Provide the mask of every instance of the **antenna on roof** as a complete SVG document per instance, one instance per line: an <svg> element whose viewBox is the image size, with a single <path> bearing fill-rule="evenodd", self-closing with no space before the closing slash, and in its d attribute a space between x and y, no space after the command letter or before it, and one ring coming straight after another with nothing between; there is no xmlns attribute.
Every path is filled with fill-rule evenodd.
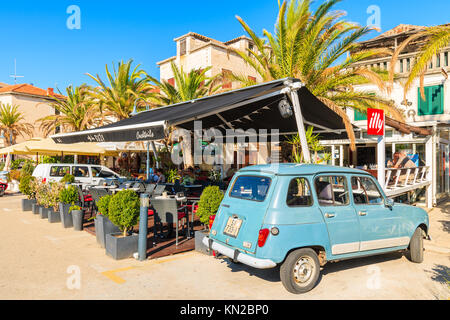
<svg viewBox="0 0 450 320"><path fill-rule="evenodd" d="M17 84L17 78L22 78L25 76L19 76L17 75L16 66L16 59L14 59L14 75L10 75L11 78L14 78L14 83Z"/></svg>

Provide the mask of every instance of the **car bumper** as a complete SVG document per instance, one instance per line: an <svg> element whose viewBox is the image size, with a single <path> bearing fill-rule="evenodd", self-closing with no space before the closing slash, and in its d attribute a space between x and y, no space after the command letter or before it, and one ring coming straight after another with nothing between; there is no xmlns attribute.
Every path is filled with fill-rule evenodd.
<svg viewBox="0 0 450 320"><path fill-rule="evenodd" d="M245 254L236 249L233 249L205 236L203 240L203 244L207 246L210 250L214 250L234 260L255 268L260 269L268 269L276 267L276 263L271 260L267 259L261 259L253 257L247 254Z"/></svg>

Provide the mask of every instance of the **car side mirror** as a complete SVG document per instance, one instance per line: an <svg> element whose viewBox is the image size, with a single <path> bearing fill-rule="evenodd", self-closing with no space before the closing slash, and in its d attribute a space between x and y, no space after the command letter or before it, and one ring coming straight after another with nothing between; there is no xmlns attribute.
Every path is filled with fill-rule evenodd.
<svg viewBox="0 0 450 320"><path fill-rule="evenodd" d="M389 208L392 208L394 205L394 200L390 199L391 198L386 198L384 202L384 205Z"/></svg>

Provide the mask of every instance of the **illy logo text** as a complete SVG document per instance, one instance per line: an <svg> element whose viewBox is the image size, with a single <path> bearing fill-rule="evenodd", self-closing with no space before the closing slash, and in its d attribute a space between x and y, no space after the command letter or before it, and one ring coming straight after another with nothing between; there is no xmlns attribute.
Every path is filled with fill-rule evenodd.
<svg viewBox="0 0 450 320"><path fill-rule="evenodd" d="M368 134L371 135L384 135L384 112L383 110L375 109L368 109Z"/></svg>

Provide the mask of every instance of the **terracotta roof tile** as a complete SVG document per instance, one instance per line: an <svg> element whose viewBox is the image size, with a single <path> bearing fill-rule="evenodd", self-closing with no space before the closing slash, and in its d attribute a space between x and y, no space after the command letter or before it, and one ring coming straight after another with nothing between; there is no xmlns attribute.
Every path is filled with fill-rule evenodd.
<svg viewBox="0 0 450 320"><path fill-rule="evenodd" d="M65 98L65 96L58 94L54 93L53 88L51 88L47 89L47 90L36 87L29 84L18 84L14 85L10 85L3 87L0 88L0 94L4 93L8 93L25 94L38 96L45 97L49 97L53 96L58 98L60 99Z"/></svg>

